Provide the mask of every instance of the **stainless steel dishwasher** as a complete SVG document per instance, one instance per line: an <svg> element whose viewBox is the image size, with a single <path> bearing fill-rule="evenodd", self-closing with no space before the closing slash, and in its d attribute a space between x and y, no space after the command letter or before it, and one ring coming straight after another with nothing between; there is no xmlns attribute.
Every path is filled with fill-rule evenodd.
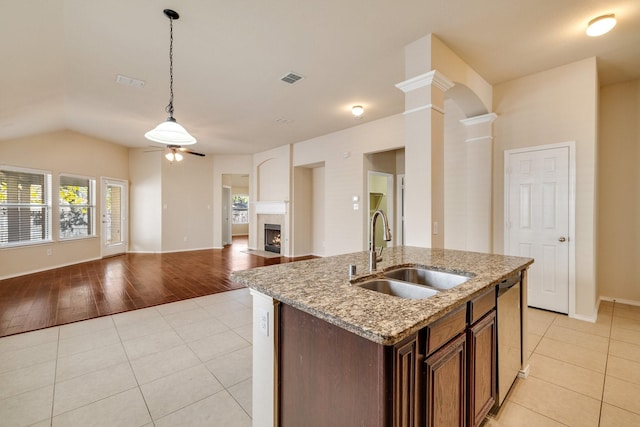
<svg viewBox="0 0 640 427"><path fill-rule="evenodd" d="M510 277L499 284L498 289L497 307L498 339L497 343L498 351L497 355L498 361L498 405L501 406L505 398L516 378L520 370L522 357L521 350L521 336L522 332L520 303L521 299L520 292L521 288L520 281L520 273Z"/></svg>

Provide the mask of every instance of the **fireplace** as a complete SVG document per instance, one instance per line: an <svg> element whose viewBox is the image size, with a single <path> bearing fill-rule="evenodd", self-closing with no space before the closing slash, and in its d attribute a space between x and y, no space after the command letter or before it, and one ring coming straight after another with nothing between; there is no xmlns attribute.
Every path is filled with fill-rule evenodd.
<svg viewBox="0 0 640 427"><path fill-rule="evenodd" d="M265 251L277 253L281 253L281 226L277 224L264 224L264 233Z"/></svg>

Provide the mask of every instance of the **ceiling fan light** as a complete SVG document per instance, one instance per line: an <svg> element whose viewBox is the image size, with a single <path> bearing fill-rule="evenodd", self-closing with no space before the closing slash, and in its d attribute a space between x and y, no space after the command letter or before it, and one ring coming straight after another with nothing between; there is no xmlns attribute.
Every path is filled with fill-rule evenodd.
<svg viewBox="0 0 640 427"><path fill-rule="evenodd" d="M593 19L589 23L586 32L587 36L596 37L605 34L615 27L617 20L616 22L615 14L606 14Z"/></svg>
<svg viewBox="0 0 640 427"><path fill-rule="evenodd" d="M174 159L175 157L173 152L171 151L170 151L166 153L165 156L166 159L171 162L175 160Z"/></svg>
<svg viewBox="0 0 640 427"><path fill-rule="evenodd" d="M145 133L145 137L150 140L156 142L168 145L191 145L197 142L195 138L186 131L186 129L179 124L172 117L161 123L153 129Z"/></svg>
<svg viewBox="0 0 640 427"><path fill-rule="evenodd" d="M183 155L178 152L175 152L174 155L176 161L178 162L183 160Z"/></svg>

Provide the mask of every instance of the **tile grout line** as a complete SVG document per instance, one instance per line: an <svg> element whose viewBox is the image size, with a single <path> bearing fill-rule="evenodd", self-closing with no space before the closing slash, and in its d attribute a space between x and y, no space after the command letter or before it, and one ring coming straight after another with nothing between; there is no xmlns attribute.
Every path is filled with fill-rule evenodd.
<svg viewBox="0 0 640 427"><path fill-rule="evenodd" d="M607 381L607 374L609 354L610 349L611 345L611 337L613 326L613 320L615 312L615 307L616 305L614 300L611 315L611 319L609 327L609 335L607 345L607 353L605 361L605 369L604 378L601 397L600 404L600 409L598 419L598 426L600 426L602 419L602 413L604 402L604 397L605 389Z"/></svg>
<svg viewBox="0 0 640 427"><path fill-rule="evenodd" d="M113 320L113 315L109 315L118 336L118 339L127 359L128 364L137 386L139 392L142 398L148 413L151 422L155 427L155 423L150 411L148 404L143 393L134 369L131 362L130 358L121 336L117 325L114 319Z"/></svg>
<svg viewBox="0 0 640 427"><path fill-rule="evenodd" d="M552 383L541 378L539 378L532 374L529 374L538 380L550 385L552 385L577 394L596 400L596 399L592 397L560 385ZM526 408L537 414L553 421L560 424L565 425L563 422L547 415L539 412L533 409L523 406ZM575 366L581 368L586 369L598 373L597 371L596 371L573 364L564 360L557 359L554 357L548 356L540 353L536 353L542 356L546 357ZM558 341L550 337L546 337L547 333L558 317L554 316L553 320L549 324L544 333L540 341L545 337L549 339L551 340ZM533 356L535 349L531 351L531 356ZM602 407L602 401L600 401L600 412ZM606 376L606 366L605 369L605 374L602 374ZM517 402L513 402L511 403L518 404ZM535 346L538 347L539 343ZM507 400L509 397L507 395ZM511 393L511 389L509 393Z"/></svg>
<svg viewBox="0 0 640 427"><path fill-rule="evenodd" d="M58 325L57 330L57 336L56 355L54 367L54 372L53 385L51 405L51 413L49 425L52 427L53 425L54 413L55 395L57 379L57 370L59 358L60 344L60 328Z"/></svg>
<svg viewBox="0 0 640 427"><path fill-rule="evenodd" d="M251 419L253 418L247 413L245 409L221 381L217 378L215 374L208 369L206 365L208 361L204 361L196 354L200 364L222 387L222 389L216 392L174 410L164 415L156 420L149 411L150 416L153 423L155 426L155 422L170 415L213 396L224 391L230 396L247 415ZM188 342L183 339L177 331L175 326L168 321L163 313L159 311L160 316L165 320L173 332L179 337L183 344L193 352ZM216 315L212 315L212 318L222 323L229 332L232 332L239 336L242 340L247 341L230 327L219 319ZM146 406L146 400L139 384L138 385ZM206 310L206 308L194 301L195 304L200 308ZM194 368L193 367L182 369L182 371ZM166 314L169 316L180 312ZM236 301L236 297L231 300ZM167 374L164 378L172 374ZM129 360L128 353L126 358ZM184 310L183 312L190 311L188 310ZM248 343L252 346L254 344ZM136 382L138 381L136 376ZM149 410L148 405L147 408Z"/></svg>

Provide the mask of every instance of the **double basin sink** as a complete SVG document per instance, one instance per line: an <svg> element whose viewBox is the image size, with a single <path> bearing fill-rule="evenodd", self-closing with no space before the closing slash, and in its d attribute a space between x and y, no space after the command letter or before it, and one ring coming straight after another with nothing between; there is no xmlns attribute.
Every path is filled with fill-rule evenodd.
<svg viewBox="0 0 640 427"><path fill-rule="evenodd" d="M398 297L410 299L422 299L430 297L441 291L448 290L465 282L471 278L464 275L446 272L419 267L404 267L392 270L383 273L383 278L377 278L353 284L362 288Z"/></svg>

